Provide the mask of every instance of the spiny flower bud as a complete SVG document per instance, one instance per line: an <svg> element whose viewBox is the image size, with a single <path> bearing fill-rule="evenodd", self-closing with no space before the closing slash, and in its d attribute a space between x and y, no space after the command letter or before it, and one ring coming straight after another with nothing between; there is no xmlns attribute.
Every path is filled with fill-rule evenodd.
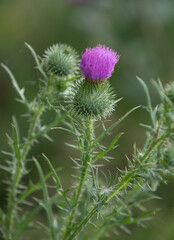
<svg viewBox="0 0 174 240"><path fill-rule="evenodd" d="M80 62L80 67L83 74L86 79L86 80L98 82L102 81L109 78L112 74L114 70L114 68L120 57L116 52L112 50L108 47L100 45L99 45L94 48L87 48L85 52L82 56L82 58Z"/></svg>
<svg viewBox="0 0 174 240"><path fill-rule="evenodd" d="M109 115L111 114L114 109L114 106L116 102L115 97L115 95L108 81L102 82L102 83L86 81L77 81L73 86L69 97L70 111L73 115L85 117L91 117L97 119L105 118Z"/></svg>
<svg viewBox="0 0 174 240"><path fill-rule="evenodd" d="M59 77L59 79L66 79L66 80L75 76L77 73L79 69L79 59L78 55L75 50L71 47L65 44L56 44L46 50L44 56L43 61L43 65L46 70L47 71L51 74L53 74Z"/></svg>

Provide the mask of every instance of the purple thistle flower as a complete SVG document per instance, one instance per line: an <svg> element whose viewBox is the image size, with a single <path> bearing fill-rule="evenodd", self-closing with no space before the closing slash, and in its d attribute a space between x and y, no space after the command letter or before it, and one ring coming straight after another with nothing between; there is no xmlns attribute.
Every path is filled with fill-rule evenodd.
<svg viewBox="0 0 174 240"><path fill-rule="evenodd" d="M110 77L111 77L112 74L114 70L114 68L120 57L117 53L108 47L107 47L104 45L99 45L94 48L87 48L85 52L82 56L81 62L80 63L80 67L83 74L87 80L92 81L102 81Z"/></svg>

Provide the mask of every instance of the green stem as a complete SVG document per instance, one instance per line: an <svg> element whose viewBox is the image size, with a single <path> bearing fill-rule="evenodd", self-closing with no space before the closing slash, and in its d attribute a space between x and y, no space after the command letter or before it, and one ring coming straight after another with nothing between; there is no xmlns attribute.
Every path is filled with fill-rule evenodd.
<svg viewBox="0 0 174 240"><path fill-rule="evenodd" d="M132 179L134 177L136 177L136 174L138 171L139 166L141 169L141 164L138 164L134 169L124 176L122 178L115 189L114 193L113 193L105 199L104 199L99 203L101 204L96 204L84 219L80 222L72 233L70 232L66 239L67 240L73 240L82 229L90 220L98 211L98 209L109 203L112 198L117 196L119 191L127 187L129 183ZM150 147L146 154L142 157L141 162L143 163L146 158L151 154L153 150L157 147L167 138L169 134L165 134L159 139L154 142L152 142ZM146 164L145 166L147 166Z"/></svg>
<svg viewBox="0 0 174 240"><path fill-rule="evenodd" d="M73 240L76 235L77 237L77 235L81 230L89 221L92 217L96 214L98 206L94 206L87 216L85 217L83 221L79 224L75 230L67 239L68 240Z"/></svg>
<svg viewBox="0 0 174 240"><path fill-rule="evenodd" d="M91 161L92 151L91 144L92 146L93 136L93 120L90 119L85 122L86 126L84 126L85 130L85 136L84 147L84 151L82 157L82 163L81 174L80 183L77 190L76 200L74 209L76 210L78 206L79 201L83 188L85 181L89 173L90 168L89 164Z"/></svg>
<svg viewBox="0 0 174 240"><path fill-rule="evenodd" d="M31 147L33 142L35 139L33 138L33 134L34 134L37 123L39 120L44 110L44 106L42 105L40 105L40 106L34 115L31 123L29 128L28 135L25 146L23 150L22 157L22 158L24 162L26 158Z"/></svg>
<svg viewBox="0 0 174 240"><path fill-rule="evenodd" d="M64 238L65 240L71 231L72 223L76 216L76 214L80 200L81 195L83 190L84 185L90 170L90 164L92 157L92 149L94 131L93 126L93 119L85 119L87 120L83 122L84 134L84 140L83 153L81 159L82 160L81 173L80 181L76 191L75 203L73 208L70 214L70 216L67 222L67 226L64 233Z"/></svg>
<svg viewBox="0 0 174 240"><path fill-rule="evenodd" d="M18 186L19 186L21 178L23 177L24 171L25 161L28 153L30 149L33 142L32 139L33 133L34 135L36 125L44 109L44 107L42 104L38 109L36 113L34 115L29 128L28 136L26 142L26 143L22 152L22 154L18 154L15 156L13 169L14 173L12 177L12 182L10 186L8 200L8 211L6 221L6 232L5 239L7 240L11 240L12 238L12 234L13 230L15 213L18 206L17 195Z"/></svg>
<svg viewBox="0 0 174 240"><path fill-rule="evenodd" d="M15 172L13 176L12 183L10 187L10 189L8 199L8 211L6 219L6 234L5 239L7 240L11 240L12 238L12 234L14 219L15 212L17 207L17 201L16 197L17 193L17 188L19 184L22 174L22 165L20 160L18 158L14 171Z"/></svg>

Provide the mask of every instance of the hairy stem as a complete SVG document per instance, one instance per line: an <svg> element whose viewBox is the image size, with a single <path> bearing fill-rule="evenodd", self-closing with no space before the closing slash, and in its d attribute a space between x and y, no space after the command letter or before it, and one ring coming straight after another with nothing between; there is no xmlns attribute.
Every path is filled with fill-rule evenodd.
<svg viewBox="0 0 174 240"><path fill-rule="evenodd" d="M17 188L19 184L22 175L22 171L23 167L21 161L21 159L17 159L17 160L14 167L14 173L11 186L10 185L10 189L8 199L8 211L6 219L6 234L5 238L6 240L10 240L12 239L12 235L15 212L17 207L17 201L16 197L17 193Z"/></svg>
<svg viewBox="0 0 174 240"><path fill-rule="evenodd" d="M76 214L80 200L81 195L83 190L84 185L89 173L90 168L90 164L92 157L92 152L93 146L92 148L94 131L93 126L93 119L86 119L83 124L84 134L84 140L83 151L81 159L82 161L81 172L80 181L76 191L75 202L74 206L70 214L70 216L67 223L67 226L64 233L64 239L66 239L71 231L72 223L76 216Z"/></svg>
<svg viewBox="0 0 174 240"><path fill-rule="evenodd" d="M23 150L22 157L22 158L24 162L26 158L31 147L33 142L35 139L34 140L33 135L35 132L36 125L40 118L42 113L43 113L44 107L45 106L41 105L40 106L34 115L29 128L28 135L26 142L26 143Z"/></svg>
<svg viewBox="0 0 174 240"><path fill-rule="evenodd" d="M25 160L33 142L32 137L35 131L36 125L43 111L44 107L45 106L41 105L40 106L34 115L29 128L28 135L26 142L23 149L22 154L16 154L16 155L13 160L14 166L13 164L13 169L12 182L10 186L8 200L8 212L6 220L6 233L5 238L6 240L10 240L12 239L12 235L14 223L14 218L16 214L16 210L18 206L17 195L18 189L20 182L20 181L23 176L25 168Z"/></svg>
<svg viewBox="0 0 174 240"><path fill-rule="evenodd" d="M105 205L109 203L112 198L117 196L119 191L126 188L131 180L132 180L132 178L136 177L136 173L137 174L139 169L146 159L152 152L155 149L166 140L169 135L169 133L165 133L161 138L154 141L151 144L145 155L141 158L141 164L140 163L134 167L131 171L124 176L122 176L122 178L114 190L114 191L111 195L106 198L102 199L100 203L95 205L84 219L79 223L75 229L72 229L75 231L70 232L66 239L67 240L73 240L79 233L87 223L91 220L94 215L98 212L99 208L101 208ZM145 167L148 167L148 165L145 165Z"/></svg>

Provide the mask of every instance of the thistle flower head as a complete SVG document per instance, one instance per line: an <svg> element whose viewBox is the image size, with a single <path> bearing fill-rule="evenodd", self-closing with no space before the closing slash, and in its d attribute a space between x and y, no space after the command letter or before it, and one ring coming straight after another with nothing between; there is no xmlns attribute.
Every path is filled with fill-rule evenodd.
<svg viewBox="0 0 174 240"><path fill-rule="evenodd" d="M46 50L44 55L43 62L43 66L45 67L46 71L57 76L62 79L67 79L73 77L77 74L79 67L79 59L78 55L74 49L68 45L64 44L56 44Z"/></svg>
<svg viewBox="0 0 174 240"><path fill-rule="evenodd" d="M116 104L115 95L108 81L102 82L102 83L86 81L77 81L73 86L70 93L69 97L70 111L72 115L74 115L87 118L87 117L91 117L97 119L105 118L110 115L113 112L115 104Z"/></svg>
<svg viewBox="0 0 174 240"><path fill-rule="evenodd" d="M112 74L114 70L114 68L120 57L116 52L112 50L108 47L100 45L99 45L94 48L87 48L85 52L82 56L81 62L80 63L80 67L82 72L86 79L90 81L94 81L99 82L111 77Z"/></svg>

